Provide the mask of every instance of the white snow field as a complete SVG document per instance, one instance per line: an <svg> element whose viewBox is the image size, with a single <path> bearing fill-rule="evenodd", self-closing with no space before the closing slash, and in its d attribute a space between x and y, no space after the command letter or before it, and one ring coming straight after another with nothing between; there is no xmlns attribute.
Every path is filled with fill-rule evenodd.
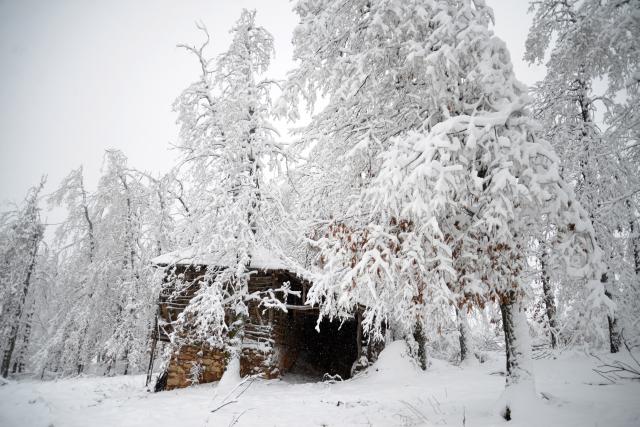
<svg viewBox="0 0 640 427"><path fill-rule="evenodd" d="M26 380L0 385L0 427L20 426L69 427L131 426L178 427L199 426L410 426L581 426L640 426L640 382L625 381L611 384L592 370L600 363L591 356L578 353L562 354L555 359L542 359L535 362L537 390L548 396L529 403L526 413L513 413L514 420L507 422L497 414L497 403L504 388L504 377L500 375L505 360L498 354L490 354L488 362L474 366L458 367L436 359L426 372L419 371L406 356L403 343L395 342L388 346L374 366L358 377L344 382L328 383L304 383L300 377L289 377L282 380L259 380L205 384L185 389L156 393L146 392L143 376L85 377L45 382Z"/></svg>

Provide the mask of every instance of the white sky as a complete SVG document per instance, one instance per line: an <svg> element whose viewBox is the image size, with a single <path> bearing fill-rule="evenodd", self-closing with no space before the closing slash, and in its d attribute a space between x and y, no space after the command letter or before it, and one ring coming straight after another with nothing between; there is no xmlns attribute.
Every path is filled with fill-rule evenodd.
<svg viewBox="0 0 640 427"><path fill-rule="evenodd" d="M198 76L197 63L188 53L175 47L177 43L193 44L201 41L201 35L195 28L194 21L203 21L213 38L212 54L225 49L229 41L228 31L239 16L242 8L257 8L257 22L273 33L276 44L276 57L269 75L281 79L292 66L291 35L297 19L288 0L175 0L135 1L121 0L99 1L73 0L0 0L0 202L22 200L28 187L37 184L42 173L48 175L47 191L52 191L71 169L83 164L89 189L96 187L105 148L121 148L128 157L130 166L153 172L168 170L177 154L170 150L170 142L176 142L177 130L171 104L180 92ZM495 31L509 46L517 77L529 85L543 77L543 68L530 68L521 61L526 35L531 18L527 13L528 0L488 0L496 15Z"/></svg>

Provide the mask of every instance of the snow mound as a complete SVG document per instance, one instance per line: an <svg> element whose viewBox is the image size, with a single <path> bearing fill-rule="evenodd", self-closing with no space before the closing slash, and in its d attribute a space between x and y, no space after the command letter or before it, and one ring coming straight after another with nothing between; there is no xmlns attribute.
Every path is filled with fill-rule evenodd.
<svg viewBox="0 0 640 427"><path fill-rule="evenodd" d="M216 395L223 394L229 392L235 388L242 380L240 376L240 362L238 357L233 357L229 362L217 387L216 391Z"/></svg>
<svg viewBox="0 0 640 427"><path fill-rule="evenodd" d="M387 344L383 351L379 355L378 360L371 366L367 370L367 376L371 378L394 380L412 378L421 373L420 369L417 367L410 354L406 344L404 340L399 340Z"/></svg>
<svg viewBox="0 0 640 427"><path fill-rule="evenodd" d="M205 250L201 250L195 247L188 247L169 252L152 259L151 263L158 266L189 265L200 265L207 266L228 267L234 265L235 261L235 257L230 257L230 254L219 254L209 253ZM274 251L259 246L254 248L250 252L251 262L248 268L253 268L263 270L268 270L287 269L284 262Z"/></svg>
<svg viewBox="0 0 640 427"><path fill-rule="evenodd" d="M507 386L499 398L495 407L494 412L501 417L509 420L513 419L519 422L525 422L536 419L540 420L542 416L546 416L547 410L541 398L538 398L535 391L535 385L533 381L521 381L523 382Z"/></svg>

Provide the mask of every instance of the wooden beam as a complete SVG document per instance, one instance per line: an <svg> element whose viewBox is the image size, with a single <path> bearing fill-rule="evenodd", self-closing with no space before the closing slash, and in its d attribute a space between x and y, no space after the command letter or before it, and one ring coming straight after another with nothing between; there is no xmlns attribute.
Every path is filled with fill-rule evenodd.
<svg viewBox="0 0 640 427"><path fill-rule="evenodd" d="M318 309L320 308L307 305L297 305L287 304L284 306L288 309L286 310L292 310L307 311L320 310Z"/></svg>

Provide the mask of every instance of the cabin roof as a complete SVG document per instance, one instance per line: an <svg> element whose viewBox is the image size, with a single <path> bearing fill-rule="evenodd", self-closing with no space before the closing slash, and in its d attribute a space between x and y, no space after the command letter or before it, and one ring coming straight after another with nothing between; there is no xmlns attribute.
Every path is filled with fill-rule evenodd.
<svg viewBox="0 0 640 427"><path fill-rule="evenodd" d="M151 263L158 266L181 265L196 265L226 267L232 265L231 259L223 254L209 253L201 251L194 247L187 247L170 252L151 259ZM250 251L251 261L248 267L257 269L268 270L288 270L284 262L275 252L263 247L255 247Z"/></svg>

